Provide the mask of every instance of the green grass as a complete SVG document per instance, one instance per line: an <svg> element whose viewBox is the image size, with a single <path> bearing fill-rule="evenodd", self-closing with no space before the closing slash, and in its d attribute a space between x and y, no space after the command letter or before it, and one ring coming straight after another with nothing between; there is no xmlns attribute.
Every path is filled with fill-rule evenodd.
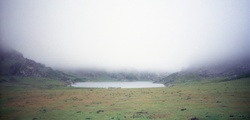
<svg viewBox="0 0 250 120"><path fill-rule="evenodd" d="M211 81L188 82L176 84L172 87L156 88L124 89L86 89L64 87L62 82L54 80L43 81L43 78L16 78L20 83L27 83L19 86L22 88L18 88L18 84L11 86L10 83L1 84L0 104L1 108L0 115L0 119L11 119L26 120L39 119L53 120L57 119L68 120L96 120L100 119L107 120L148 120L155 119L164 120L168 119L173 120L187 120L195 117L201 120L231 120L229 119L245 120L250 119L250 78L228 81L223 81L217 80ZM49 88L48 85L53 85L58 87Z"/></svg>
<svg viewBox="0 0 250 120"><path fill-rule="evenodd" d="M4 91L13 91L24 90L24 91L36 89L54 89L61 88L65 87L65 85L62 80L57 80L48 78L30 77L23 77L14 76L10 77L1 77L0 79L6 82L1 82L1 84L0 88L1 92Z"/></svg>

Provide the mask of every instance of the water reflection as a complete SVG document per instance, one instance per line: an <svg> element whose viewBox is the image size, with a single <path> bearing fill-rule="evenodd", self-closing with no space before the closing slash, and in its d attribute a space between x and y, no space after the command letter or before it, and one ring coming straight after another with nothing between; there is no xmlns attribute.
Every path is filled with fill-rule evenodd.
<svg viewBox="0 0 250 120"><path fill-rule="evenodd" d="M156 83L145 81L138 81L136 82L78 82L74 84L71 85L74 87L91 88L147 88L160 87L164 87L164 85L160 83Z"/></svg>

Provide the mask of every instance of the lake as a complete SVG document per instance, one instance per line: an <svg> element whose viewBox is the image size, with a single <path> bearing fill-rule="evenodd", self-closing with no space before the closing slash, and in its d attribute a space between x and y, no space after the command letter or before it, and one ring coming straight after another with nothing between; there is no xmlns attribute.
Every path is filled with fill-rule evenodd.
<svg viewBox="0 0 250 120"><path fill-rule="evenodd" d="M165 87L164 84L159 83L155 83L148 81L137 81L133 82L77 82L71 85L74 87L89 88L148 88L161 87Z"/></svg>

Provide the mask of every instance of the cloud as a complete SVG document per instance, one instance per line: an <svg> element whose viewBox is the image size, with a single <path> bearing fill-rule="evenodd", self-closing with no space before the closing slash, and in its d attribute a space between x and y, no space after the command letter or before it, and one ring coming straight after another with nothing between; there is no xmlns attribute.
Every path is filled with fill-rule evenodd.
<svg viewBox="0 0 250 120"><path fill-rule="evenodd" d="M22 52L27 57L55 68L89 68L112 69L129 69L146 70L169 71L177 71L196 61L207 61L234 57L240 54L248 55L249 50L247 44L250 44L248 31L250 30L249 17L250 8L248 7L249 1L245 0L238 1L216 0L205 1L197 0L178 1L174 0L158 0L154 1L148 0L131 0L121 1L109 0L105 1L99 0L95 1L73 0L75 1L59 0L22 0L18 1L12 0L2 0L0 9L0 30L1 40L3 44L10 46Z"/></svg>

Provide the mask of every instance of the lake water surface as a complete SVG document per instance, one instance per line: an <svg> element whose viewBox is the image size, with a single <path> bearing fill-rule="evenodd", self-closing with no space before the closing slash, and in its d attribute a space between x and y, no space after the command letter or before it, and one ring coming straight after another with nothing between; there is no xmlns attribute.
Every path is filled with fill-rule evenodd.
<svg viewBox="0 0 250 120"><path fill-rule="evenodd" d="M155 83L147 81L138 81L134 82L77 82L71 85L74 87L89 88L147 88L160 87L164 87L164 85L160 83Z"/></svg>

